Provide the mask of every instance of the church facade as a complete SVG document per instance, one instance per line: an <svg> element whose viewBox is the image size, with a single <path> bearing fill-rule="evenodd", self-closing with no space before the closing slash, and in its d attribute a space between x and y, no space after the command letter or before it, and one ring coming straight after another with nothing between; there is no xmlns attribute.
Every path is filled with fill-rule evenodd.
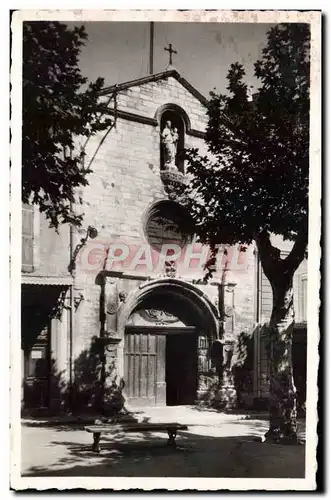
<svg viewBox="0 0 331 500"><path fill-rule="evenodd" d="M175 200L175 187L187 181L185 163L178 152L183 148L194 147L207 154L204 136L207 123L205 98L175 70L171 70L106 88L101 96L105 112L113 116L113 126L110 131L91 138L85 146L85 162L92 170L88 185L77 194L83 198L84 224L80 230L61 226L59 234L49 228L36 207L23 206L22 301L22 403L25 408L48 408L55 412L67 407L92 407L101 384L108 388L111 396L119 387L128 406L191 405L204 400L222 408L241 406L250 407L268 396L267 335L265 326L271 315L272 297L270 286L263 273L254 244L247 248L219 246L215 271L210 281L204 282L205 266L210 256L209 249L196 242L189 214ZM297 320L293 356L297 363L296 377L303 399L305 391L305 366L302 360L306 339L306 263L302 263L295 276L295 307ZM287 252L287 244L282 242L283 254Z"/></svg>

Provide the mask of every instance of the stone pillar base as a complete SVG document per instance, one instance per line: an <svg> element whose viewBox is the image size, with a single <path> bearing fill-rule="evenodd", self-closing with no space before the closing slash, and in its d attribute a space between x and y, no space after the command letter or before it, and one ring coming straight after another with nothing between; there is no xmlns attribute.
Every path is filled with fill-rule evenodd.
<svg viewBox="0 0 331 500"><path fill-rule="evenodd" d="M104 393L104 397L102 405L104 415L110 417L114 416L124 408L125 400L123 394L123 390L124 386L118 370L118 346L121 340L119 337L109 337L105 339L105 370Z"/></svg>
<svg viewBox="0 0 331 500"><path fill-rule="evenodd" d="M216 394L214 400L214 406L217 408L226 410L235 409L237 405L237 394L235 389L233 385L221 385Z"/></svg>

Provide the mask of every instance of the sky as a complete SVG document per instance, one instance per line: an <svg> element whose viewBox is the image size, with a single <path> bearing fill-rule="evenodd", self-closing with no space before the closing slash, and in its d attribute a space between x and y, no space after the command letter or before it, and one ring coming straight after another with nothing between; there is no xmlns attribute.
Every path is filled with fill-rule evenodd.
<svg viewBox="0 0 331 500"><path fill-rule="evenodd" d="M254 70L253 64L261 56L261 50L266 42L266 33L272 25L259 23L185 23L156 22L154 26L154 73L166 70L169 62L169 54L164 49L170 42L178 53L173 56L173 65L179 72L186 79L204 95L208 96L209 91L214 88L223 93L227 84L226 75L231 63L238 61L244 64L247 74L247 83L255 87L257 83L253 75ZM81 53L80 62L82 74L91 80L95 80L99 76L104 77L106 86L142 77L149 74L149 48L150 22L85 22L85 26L88 34L88 40ZM74 23L67 23L71 28Z"/></svg>

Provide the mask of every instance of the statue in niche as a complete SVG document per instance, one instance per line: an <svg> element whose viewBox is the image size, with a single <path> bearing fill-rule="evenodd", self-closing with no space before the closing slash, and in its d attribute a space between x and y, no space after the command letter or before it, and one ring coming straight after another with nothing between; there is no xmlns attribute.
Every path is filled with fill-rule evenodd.
<svg viewBox="0 0 331 500"><path fill-rule="evenodd" d="M178 131L176 127L172 128L171 121L168 120L163 131L162 130L161 138L164 149L164 168L167 170L177 169L175 162L177 152L178 138L179 138Z"/></svg>

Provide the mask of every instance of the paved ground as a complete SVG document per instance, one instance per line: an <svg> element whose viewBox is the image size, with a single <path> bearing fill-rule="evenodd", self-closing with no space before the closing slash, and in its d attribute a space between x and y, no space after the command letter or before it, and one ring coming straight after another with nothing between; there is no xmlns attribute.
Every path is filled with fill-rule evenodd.
<svg viewBox="0 0 331 500"><path fill-rule="evenodd" d="M169 407L137 411L136 415L139 420L149 419L150 422L171 421L189 424L189 430L180 432L177 438L177 449L172 449L166 445L167 434L155 432L144 434L129 434L112 438L108 434L101 442L101 453L97 455L91 452L92 435L87 433L82 426L64 425L44 426L41 422L25 421L22 428L22 475L27 476L112 476L143 477L298 477L304 477L305 446L290 446L256 442L256 437L262 436L267 429L268 421L258 418L248 418L238 415L227 415L212 411L204 411L189 407ZM304 432L304 423L300 422L301 436Z"/></svg>

